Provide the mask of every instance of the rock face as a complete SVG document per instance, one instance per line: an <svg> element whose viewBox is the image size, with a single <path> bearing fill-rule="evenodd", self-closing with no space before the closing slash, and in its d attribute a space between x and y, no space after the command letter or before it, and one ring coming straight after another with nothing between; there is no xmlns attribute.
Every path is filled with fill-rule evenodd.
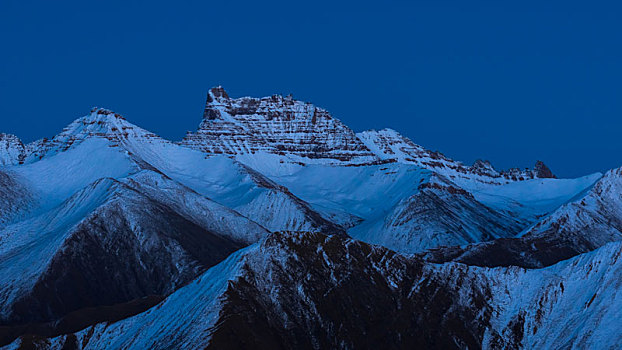
<svg viewBox="0 0 622 350"><path fill-rule="evenodd" d="M534 177L537 178L556 178L556 177L548 167L541 161L537 161L534 168Z"/></svg>
<svg viewBox="0 0 622 350"><path fill-rule="evenodd" d="M13 135L9 134L0 133L0 165L12 165L20 163L22 161L26 151L24 145L21 140L17 137Z"/></svg>
<svg viewBox="0 0 622 350"><path fill-rule="evenodd" d="M507 170L500 173L504 178L509 180L518 181L528 180L540 178L557 178L546 165L541 161L537 161L533 169L526 169L512 168Z"/></svg>
<svg viewBox="0 0 622 350"><path fill-rule="evenodd" d="M470 170L479 175L491 177L499 177L500 173L495 170L490 161L486 160L476 160L472 166L471 166Z"/></svg>
<svg viewBox="0 0 622 350"><path fill-rule="evenodd" d="M196 133L187 135L181 144L212 154L240 155L262 153L287 157L292 161L303 163L321 162L338 164L343 163L351 163L356 164L377 161L377 157L371 153L349 128L333 117L325 110L306 103L277 95L261 98L246 97L235 99L230 98L221 86L209 91L203 119Z"/></svg>

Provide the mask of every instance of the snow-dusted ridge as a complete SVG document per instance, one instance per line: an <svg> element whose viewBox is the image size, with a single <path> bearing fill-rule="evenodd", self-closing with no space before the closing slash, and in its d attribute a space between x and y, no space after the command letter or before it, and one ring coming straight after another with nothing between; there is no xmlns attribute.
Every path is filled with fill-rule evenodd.
<svg viewBox="0 0 622 350"><path fill-rule="evenodd" d="M514 181L521 181L540 178L556 178L543 162L537 161L533 169L523 169L513 168L506 171L496 171L489 161L478 160L471 166L466 166L461 162L450 159L439 152L431 151L415 143L395 130L387 128L378 131L374 130L365 131L357 134L358 138L373 152L383 160L392 160L404 163L417 165L434 171L453 179L466 179L470 181L475 181L494 184L502 184Z"/></svg>
<svg viewBox="0 0 622 350"><path fill-rule="evenodd" d="M598 179L594 185L588 187L555 210L524 230L516 237L472 244L464 247L448 247L426 252L422 255L427 259L436 262L454 261L483 266L506 266L513 265L534 268L551 265L574 256L591 251L609 243L622 240L622 167L610 171Z"/></svg>

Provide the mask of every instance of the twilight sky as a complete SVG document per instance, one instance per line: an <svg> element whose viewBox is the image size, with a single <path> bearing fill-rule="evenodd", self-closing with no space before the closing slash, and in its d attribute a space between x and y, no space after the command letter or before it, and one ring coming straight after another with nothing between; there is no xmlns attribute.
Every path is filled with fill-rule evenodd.
<svg viewBox="0 0 622 350"><path fill-rule="evenodd" d="M288 94L325 108L356 131L392 127L422 145L468 163L478 158L489 159L499 169L515 166L531 167L538 158L546 162L556 175L571 177L622 166L622 5L614 1L360 1L352 2L322 1L304 2L282 1L57 1L1 0L0 5L0 132L14 133L26 141L53 136L73 120L88 113L92 106L106 107L123 115L131 122L174 141L199 125L206 93L211 86L223 85L231 97Z"/></svg>

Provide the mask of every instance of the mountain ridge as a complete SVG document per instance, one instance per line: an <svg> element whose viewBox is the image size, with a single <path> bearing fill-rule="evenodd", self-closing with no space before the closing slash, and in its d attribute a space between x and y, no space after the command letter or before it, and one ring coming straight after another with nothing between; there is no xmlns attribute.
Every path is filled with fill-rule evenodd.
<svg viewBox="0 0 622 350"><path fill-rule="evenodd" d="M179 144L211 154L223 154L231 156L265 153L278 156L276 161L297 164L363 165L389 161L412 163L435 171L448 172L450 176L471 175L483 181L519 181L538 178L556 178L542 161L536 161L533 169L512 168L502 171L496 171L488 161L478 160L471 166L466 166L461 162L453 160L436 151L430 151L416 144L393 129L369 130L356 133L325 110L308 103L295 100L289 96L274 95L260 98L244 97L232 99L221 85L208 91L203 119L196 133L189 133ZM8 165L36 161L49 153L65 150L86 137L104 137L116 142L132 133L136 136L164 139L127 121L123 116L105 108L93 107L89 115L76 119L51 139L45 138L24 145L16 135L0 134L0 164ZM272 135L261 125L244 125L245 119L256 119L259 123L262 118L273 125L279 123L288 127ZM319 132L334 135L337 139L318 137ZM315 135L306 140L295 138L302 134ZM305 122L296 130L296 120ZM236 140L231 144L224 143L223 139L232 140ZM297 142L302 144L302 148L294 146ZM320 130L313 132L309 125ZM245 157L236 157L243 162ZM215 120L223 122L214 125ZM265 161L275 161L269 157ZM287 159L282 156L296 157Z"/></svg>
<svg viewBox="0 0 622 350"><path fill-rule="evenodd" d="M390 128L356 133L322 108L285 96L231 98L221 86L208 91L204 115L197 131L174 143L127 121L119 114L99 107L70 123L56 136L25 145L15 136L0 134L0 347L54 349L69 348L358 348L367 346L402 348L408 343L427 348L523 348L622 344L622 339L594 327L615 331L617 318L607 308L608 300L617 305L620 285L616 283L622 237L622 169L571 179L559 179L539 160L533 169L498 171L484 159L469 166L422 147Z"/></svg>

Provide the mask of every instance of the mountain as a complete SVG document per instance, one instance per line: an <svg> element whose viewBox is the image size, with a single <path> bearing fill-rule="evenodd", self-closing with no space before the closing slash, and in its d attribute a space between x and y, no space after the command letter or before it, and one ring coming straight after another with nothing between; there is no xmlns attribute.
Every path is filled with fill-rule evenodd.
<svg viewBox="0 0 622 350"><path fill-rule="evenodd" d="M94 139L104 143L110 148L118 148L124 151L127 158L137 167L162 173L202 195L220 202L242 213L259 213L254 220L272 230L310 230L320 227L328 226L332 229L332 224L315 213L287 191L255 171L233 160L223 157L213 157L208 159L201 153L175 144L130 123L119 114L100 108L94 108L88 116L78 119L65 128L62 132L33 151L27 158L27 163L62 153L77 147L86 141ZM273 208L287 208L283 214L275 218Z"/></svg>
<svg viewBox="0 0 622 350"><path fill-rule="evenodd" d="M622 344L619 328L620 317L616 312L622 302L618 277L622 270L621 243L610 244L594 252L544 269L526 270L511 267L493 269L454 264L431 264L384 249L336 236L308 233L272 235L262 242L234 254L167 298L156 308L113 324L99 324L76 333L47 340L23 338L8 348L35 345L42 349L68 347L84 349L116 348L133 349L156 348L248 348L263 349L286 348L402 348L406 344L412 348L614 348Z"/></svg>
<svg viewBox="0 0 622 350"><path fill-rule="evenodd" d="M381 245L394 250L406 253L414 253L441 246L456 246L491 240L503 237L513 237L523 229L524 224L510 215L496 211L477 201L472 194L450 182L440 175L435 175L426 182L419 185L417 192L399 202L386 215L374 220L370 220L349 230L349 234L353 237L369 243Z"/></svg>
<svg viewBox="0 0 622 350"><path fill-rule="evenodd" d="M543 267L596 249L609 243L622 240L622 167L608 172L596 182L594 186L568 203L562 206L526 230L518 237L475 244L464 247L453 247L440 249L425 253L428 259L435 262L454 261L483 266L521 266L529 268Z"/></svg>
<svg viewBox="0 0 622 350"><path fill-rule="evenodd" d="M210 90L200 128L179 142L168 141L127 121L122 115L99 107L68 125L59 134L24 145L16 136L0 135L0 347L56 349L233 348L482 348L619 348L622 342L618 310L622 215L622 168L573 179L559 179L539 160L533 169L496 170L489 161L479 160L470 166L428 150L391 129L356 133L325 110L287 96L230 98L221 86Z"/></svg>
<svg viewBox="0 0 622 350"><path fill-rule="evenodd" d="M222 87L216 87L209 91L203 119L196 133L188 134L182 142L183 145L212 154L222 154L239 156L244 159L263 157L275 161L297 163L363 164L378 161L376 155L369 151L365 146L349 128L333 117L325 110L304 102L277 95L261 98L246 97L235 99L230 98Z"/></svg>
<svg viewBox="0 0 622 350"><path fill-rule="evenodd" d="M52 320L76 309L93 305L118 303L153 294L167 294L208 267L224 259L228 254L267 235L268 231L260 225L172 180L162 173L142 168L129 157L127 153L96 138L89 138L65 151L31 164L9 168L11 181L22 185L22 190L31 196L18 219L8 220L0 231L0 276L0 302L3 307L0 321L5 325ZM47 305L44 313L36 306L41 304ZM69 170L73 177L62 176ZM54 303L46 298L54 297Z"/></svg>
<svg viewBox="0 0 622 350"><path fill-rule="evenodd" d="M360 166L338 166L318 164L311 164L294 171L289 171L282 175L271 175L271 179L287 188L295 195L311 205L314 209L347 229L348 235L369 243L382 245L404 253L414 253L442 246L463 245L496 239L514 237L562 205L592 186L602 175L596 174L576 179L555 179L551 178L489 183L480 181L479 178L457 177L452 180L438 172L401 162Z"/></svg>
<svg viewBox="0 0 622 350"><path fill-rule="evenodd" d="M167 295L237 249L257 241L272 229L319 229L343 232L341 228L314 212L307 204L261 175L230 159L215 158L207 160L202 153L176 145L129 123L119 115L105 110L95 109L91 114L74 122L27 157L24 164L4 168L0 174L0 192L3 196L0 225L0 302L2 309L0 325L11 326L53 321L83 308L118 304L153 295ZM206 193L225 201L235 209L212 200ZM254 214L255 221L241 213ZM218 166L221 172L209 171Z"/></svg>
<svg viewBox="0 0 622 350"><path fill-rule="evenodd" d="M48 321L52 321L81 308L102 305L111 305L150 295L166 295L189 281L206 268L215 264L244 245L217 232L201 226L169 207L157 202L113 180L104 179L76 194L56 209L21 225L19 232L15 226L9 226L9 232L14 238L3 244L1 253L3 257L2 270L2 321L3 325ZM36 232L38 235L25 236L26 232ZM48 224L42 231L40 224Z"/></svg>

